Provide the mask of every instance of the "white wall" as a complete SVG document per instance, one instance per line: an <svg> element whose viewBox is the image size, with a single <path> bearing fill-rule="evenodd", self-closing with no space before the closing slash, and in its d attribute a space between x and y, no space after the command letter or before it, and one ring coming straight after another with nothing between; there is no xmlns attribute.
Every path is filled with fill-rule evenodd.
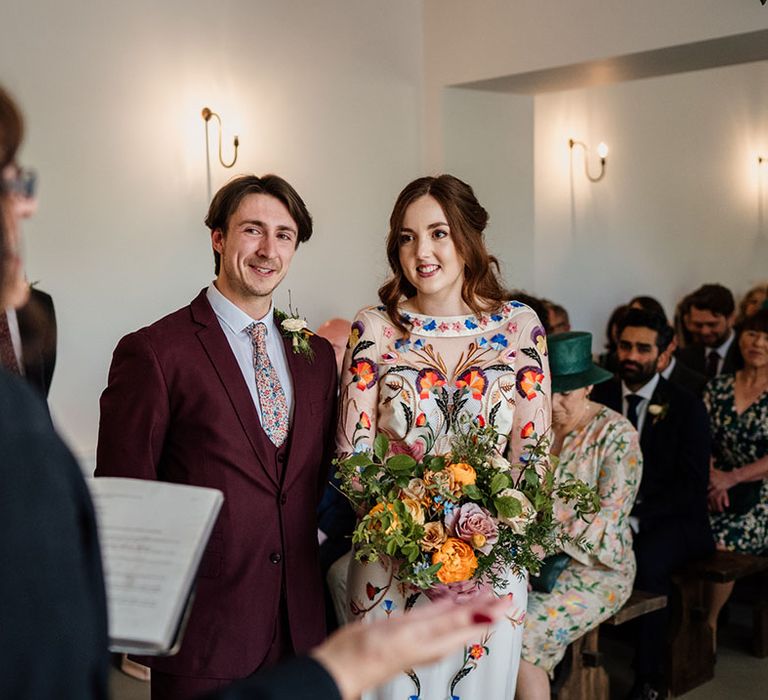
<svg viewBox="0 0 768 700"><path fill-rule="evenodd" d="M300 249L276 300L284 306L291 287L295 304L313 325L332 315L347 315L372 300L384 273L383 239L392 202L404 183L421 174L422 6L409 0L327 0L323 2L230 0L214 3L192 0L116 2L4 0L0 16L0 82L15 94L27 115L28 135L21 159L39 170L41 178L40 213L26 225L28 274L54 296L60 325L59 358L50 400L56 421L81 457L90 461L95 446L99 395L104 385L112 350L119 337L187 303L212 277L210 242L202 221L206 211L203 105L222 114L229 149L233 132L241 137L241 156L233 172L214 168L214 190L233 173L276 171L293 183L307 202L316 223L314 239Z"/></svg>
<svg viewBox="0 0 768 700"><path fill-rule="evenodd" d="M425 157L428 168L440 169L444 161L441 92L444 87L470 81L481 80L721 37L768 28L768 9L755 0L572 0L565 2L544 2L537 0L424 0L425 86Z"/></svg>
<svg viewBox="0 0 768 700"><path fill-rule="evenodd" d="M504 278L509 287L531 289L534 284L533 248L534 244L533 149L533 97L459 89L446 89L443 95L443 110L445 117L445 151L444 170L459 177L472 185L478 199L491 215L485 237L489 250L499 258Z"/></svg>
<svg viewBox="0 0 768 700"><path fill-rule="evenodd" d="M638 294L656 295L671 315L680 296L706 282L721 282L741 295L753 283L768 277L768 228L760 215L760 202L765 209L768 186L768 168L758 168L757 153L768 154L768 61L535 97L535 188L536 292L562 302L570 310L573 327L596 333L596 347L602 343L607 316L616 305ZM584 178L582 153L575 153L571 168L568 140L572 136L594 146L603 140L611 146L604 180L592 184ZM599 164L593 153L590 164L594 172Z"/></svg>

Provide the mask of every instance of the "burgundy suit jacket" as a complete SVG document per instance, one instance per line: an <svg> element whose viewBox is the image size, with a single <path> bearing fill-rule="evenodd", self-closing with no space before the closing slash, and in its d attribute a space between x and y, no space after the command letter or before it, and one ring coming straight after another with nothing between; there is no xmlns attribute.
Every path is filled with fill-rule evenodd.
<svg viewBox="0 0 768 700"><path fill-rule="evenodd" d="M318 559L316 508L326 481L332 454L335 422L336 368L333 350L326 340L312 335L313 361L294 353L286 339L286 352L294 387L294 413L282 479L276 474L273 446L271 466L265 455L269 443L233 353L203 290L189 305L143 329L123 337L114 352L107 388L102 393L96 475L146 478L217 488L226 498L199 570L196 597L179 655L147 661L153 668L176 675L233 679L248 676L259 667L267 653L277 621L281 591L284 587L292 640L297 653L305 652L322 640L325 634L323 593Z"/></svg>

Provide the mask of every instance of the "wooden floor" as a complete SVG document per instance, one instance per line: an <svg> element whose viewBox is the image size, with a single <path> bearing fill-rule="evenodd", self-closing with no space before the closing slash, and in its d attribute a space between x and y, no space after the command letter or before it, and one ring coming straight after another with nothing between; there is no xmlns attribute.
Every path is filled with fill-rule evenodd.
<svg viewBox="0 0 768 700"><path fill-rule="evenodd" d="M755 659L749 652L750 637L749 612L733 606L730 623L722 632L718 652L715 679L682 696L683 700L764 700L768 695L768 659ZM623 700L631 684L630 666L631 660L629 648L621 642L609 639L604 641L605 663L611 679L611 700ZM116 671L112 673L112 700L149 700L148 685L131 679ZM498 700L494 699L470 699L475 700Z"/></svg>

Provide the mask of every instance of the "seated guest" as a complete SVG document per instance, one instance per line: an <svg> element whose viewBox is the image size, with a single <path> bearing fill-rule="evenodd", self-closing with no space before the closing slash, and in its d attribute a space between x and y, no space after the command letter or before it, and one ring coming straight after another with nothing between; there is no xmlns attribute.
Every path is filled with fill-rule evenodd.
<svg viewBox="0 0 768 700"><path fill-rule="evenodd" d="M672 573L691 560L711 554L713 546L707 510L707 489L710 448L709 422L703 402L689 391L661 377L657 369L658 358L671 337L665 319L651 312L632 308L620 321L618 346L619 378L594 387L593 398L622 413L638 428L643 459L643 474L635 506L632 512L635 531L634 548L637 560L636 587L652 593L670 595L672 586ZM634 662L636 678L631 698L665 697L664 641L667 629L668 611L664 609L643 616L638 620Z"/></svg>
<svg viewBox="0 0 768 700"><path fill-rule="evenodd" d="M735 374L722 374L707 384L704 397L712 425L714 465L710 472L709 495L712 527L718 548L758 555L768 555L768 436L768 307L747 318L740 328L735 342L743 359L742 366ZM733 583L713 584L708 621L715 631L718 613L731 594Z"/></svg>
<svg viewBox="0 0 768 700"><path fill-rule="evenodd" d="M592 385L611 379L611 374L593 364L591 358L591 333L570 332L550 336L549 353L553 397L552 420L554 444L553 453L559 456L555 479L578 478L594 487L599 494L601 509L590 523L561 508L556 513L559 521L575 540L565 544L564 551L570 559L549 593L533 590L529 595L516 697L520 700L550 700L549 675L563 657L568 645L620 609L630 596L635 573L635 559L632 549L632 535L628 519L640 481L642 459L636 431L625 417L606 407L588 400ZM590 551L576 544L576 537L592 546Z"/></svg>
<svg viewBox="0 0 768 700"><path fill-rule="evenodd" d="M691 369L675 356L678 346L676 337L672 328L668 327L661 332L662 345L669 339L667 349L660 353L657 363L657 370L663 378L688 390L700 397L707 382L707 377Z"/></svg>
<svg viewBox="0 0 768 700"><path fill-rule="evenodd" d="M641 295L633 298L628 304L629 308L636 308L654 312L658 314L666 320L666 314L663 307L659 301L653 297Z"/></svg>
<svg viewBox="0 0 768 700"><path fill-rule="evenodd" d="M733 341L735 336L733 331L735 303L732 293L720 284L705 284L688 297L688 307L686 325L692 336L692 344L681 349L677 357L692 369L711 378L721 373L734 372L737 348Z"/></svg>
<svg viewBox="0 0 768 700"><path fill-rule="evenodd" d="M549 300L543 300L547 310L547 314L549 329L547 332L552 335L559 333L567 332L571 330L571 326L568 312L565 308Z"/></svg>
<svg viewBox="0 0 768 700"><path fill-rule="evenodd" d="M606 337L605 352L600 355L597 361L598 364L612 373L616 373L618 366L618 361L616 351L618 336L617 334L618 324L622 316L628 309L628 305L620 305L613 310L607 323L606 330Z"/></svg>
<svg viewBox="0 0 768 700"><path fill-rule="evenodd" d="M768 282L763 282L750 289L744 296L739 305L739 310L736 322L737 326L741 324L745 319L754 314L763 306L768 298Z"/></svg>

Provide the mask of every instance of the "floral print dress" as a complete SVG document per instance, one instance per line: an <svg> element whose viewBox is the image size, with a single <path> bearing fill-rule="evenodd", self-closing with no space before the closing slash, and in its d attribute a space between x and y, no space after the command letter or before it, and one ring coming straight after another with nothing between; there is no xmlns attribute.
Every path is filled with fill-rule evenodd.
<svg viewBox="0 0 768 700"><path fill-rule="evenodd" d="M519 302L509 301L496 314L435 318L403 311L412 331L407 338L391 323L383 307L364 308L354 320L342 376L337 447L340 454L370 450L377 432L386 433L392 452L409 454L419 461L425 454L447 453L454 427L463 418L495 426L501 437L500 449L512 463L550 427L551 413L546 335L534 311ZM527 599L527 580L510 574L501 594L513 593L506 619L487 628L486 632L462 651L428 667L420 667L363 696L367 700L513 700ZM347 594L351 618L371 620L401 614L412 606L430 605L429 599L395 580L391 565L382 561L364 564L350 560Z"/></svg>
<svg viewBox="0 0 768 700"><path fill-rule="evenodd" d="M734 403L734 390L735 374L717 376L707 384L703 398L710 417L713 440L713 454L716 468L728 470L742 467L768 455L768 391L764 394L741 414L737 414ZM758 555L768 553L768 479L764 479L759 502L744 514L724 513L712 513L710 517L715 541L729 550Z"/></svg>
<svg viewBox="0 0 768 700"><path fill-rule="evenodd" d="M573 541L566 544L564 550L572 558L550 593L530 592L523 641L522 658L551 673L563 657L568 645L620 609L631 595L636 569L629 518L641 480L642 458L637 431L626 418L608 408L602 408L582 430L570 433L564 441L556 471L556 479L578 478L596 489L600 498L600 510L590 522L579 519L562 504L556 502L556 518L574 539L579 538L592 546L591 550L580 547Z"/></svg>

